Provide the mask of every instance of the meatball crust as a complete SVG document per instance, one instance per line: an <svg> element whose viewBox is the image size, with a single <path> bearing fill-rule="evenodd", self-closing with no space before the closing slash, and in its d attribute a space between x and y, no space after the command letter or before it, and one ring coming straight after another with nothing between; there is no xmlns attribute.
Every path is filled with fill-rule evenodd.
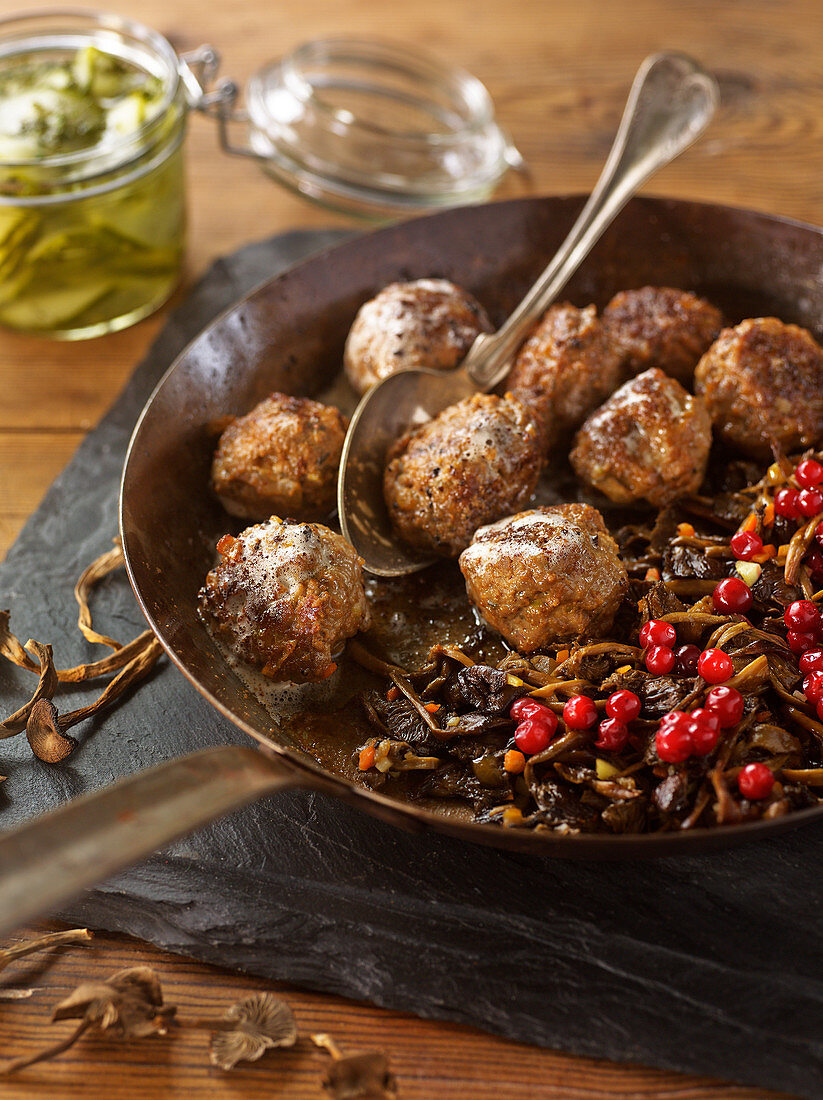
<svg viewBox="0 0 823 1100"><path fill-rule="evenodd" d="M211 474L212 487L229 513L248 519L263 520L274 514L284 514L301 519L322 518L332 510L335 500L338 467L348 422L337 408L304 398L272 393L247 414L234 420L222 433L213 460Z"/></svg>
<svg viewBox="0 0 823 1100"><path fill-rule="evenodd" d="M421 279L411 282L390 284L360 308L347 338L344 353L344 368L349 381L359 393L363 393L375 383L403 369L422 368L449 370L459 365L480 333L493 331L483 308L471 294L451 282L441 279Z"/></svg>
<svg viewBox="0 0 823 1100"><path fill-rule="evenodd" d="M542 467L536 427L524 406L510 395L477 394L454 405L397 441L389 452L384 478L384 494L391 520L399 535L412 547L446 557L455 557L467 546L477 528L523 506L533 494Z"/></svg>
<svg viewBox="0 0 823 1100"><path fill-rule="evenodd" d="M724 441L757 460L771 459L773 442L787 453L818 445L823 439L823 349L806 329L767 317L745 320L734 328L725 329L701 359L695 373L696 391L704 397L716 431Z"/></svg>
<svg viewBox="0 0 823 1100"><path fill-rule="evenodd" d="M585 504L567 504L524 511L478 530L470 546L461 555L458 563L466 581L468 596L486 622L520 652L530 654L551 644L606 636L629 584L616 544L597 510Z"/></svg>
<svg viewBox="0 0 823 1100"><path fill-rule="evenodd" d="M624 377L635 375L651 367L659 367L684 385L691 386L695 368L700 358L720 333L723 320L721 312L707 301L689 292L674 288L646 286L638 289L623 291L615 295L603 311L601 319L608 338L621 353Z"/></svg>
<svg viewBox="0 0 823 1100"><path fill-rule="evenodd" d="M370 617L363 584L362 561L348 541L320 524L286 522L275 517L244 530L236 537L224 535L217 544L221 560L209 573L199 595L200 608L212 623L219 637L242 659L260 668L263 674L279 681L314 682L326 679L337 668L333 659L348 638L369 627Z"/></svg>
<svg viewBox="0 0 823 1100"><path fill-rule="evenodd" d="M681 496L697 491L704 478L712 439L710 418L703 399L691 395L675 380L657 368L652 368L626 383L586 420L577 435L569 458L578 477L617 503L625 504L644 499L659 508Z"/></svg>
<svg viewBox="0 0 823 1100"><path fill-rule="evenodd" d="M617 388L622 378L619 354L609 341L592 305L580 310L567 302L549 308L518 353L506 384L511 393L525 404L536 420L545 453L568 442L585 417Z"/></svg>

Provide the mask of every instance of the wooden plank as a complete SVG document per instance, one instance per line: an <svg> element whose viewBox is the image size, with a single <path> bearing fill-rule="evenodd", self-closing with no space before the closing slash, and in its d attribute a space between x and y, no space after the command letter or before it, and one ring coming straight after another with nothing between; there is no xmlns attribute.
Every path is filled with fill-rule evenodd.
<svg viewBox="0 0 823 1100"><path fill-rule="evenodd" d="M51 483L69 461L84 436L82 431L0 431L0 560L4 556L26 519L37 506Z"/></svg>
<svg viewBox="0 0 823 1100"><path fill-rule="evenodd" d="M292 1008L302 1037L293 1050L271 1053L228 1074L208 1065L208 1032L177 1029L168 1037L126 1043L86 1036L66 1054L2 1081L2 1096L21 1100L42 1097L106 1096L108 1100L133 1100L184 1095L193 1100L241 1096L246 1100L267 1100L275 1095L295 1100L317 1100L326 1094L320 1084L329 1059L304 1037L320 1031L331 1033L344 1052L376 1048L388 1053L402 1100L594 1100L629 1096L651 1100L776 1100L780 1094L630 1066L616 1070L607 1063L577 1058L516 1043L453 1024L432 1024L407 1015L282 986L262 986L259 980L170 956L126 938L98 934L90 945L58 949L46 962L38 955L18 962L0 977L0 993L12 983L35 989L31 998L4 1003L3 1058L22 1055L70 1032L72 1024L47 1024L52 1006L82 981L102 979L127 966L150 965L161 979L166 1002L177 1005L180 1019L219 1017L232 1002L264 987L283 997Z"/></svg>

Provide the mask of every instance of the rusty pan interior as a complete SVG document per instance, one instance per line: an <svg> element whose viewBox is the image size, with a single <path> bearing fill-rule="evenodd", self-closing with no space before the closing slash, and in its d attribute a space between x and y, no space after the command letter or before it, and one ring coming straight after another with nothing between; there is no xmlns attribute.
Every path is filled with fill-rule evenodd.
<svg viewBox="0 0 823 1100"><path fill-rule="evenodd" d="M314 257L263 284L213 322L177 359L154 392L135 430L124 470L121 498L121 530L130 578L147 618L173 660L196 687L224 715L301 773L305 785L331 792L394 824L442 830L471 840L543 855L608 859L695 853L773 834L823 816L823 805L772 821L667 834L558 836L475 824L384 797L333 773L275 729L271 716L225 663L196 614L196 594L213 560L215 542L227 528L226 515L207 490L213 438L208 425L222 416L245 412L272 390L312 395L326 389L340 370L344 340L359 305L391 281L433 276L449 278L473 291L498 324L506 317L558 247L582 205L581 197L556 197L490 204L448 211L362 236ZM580 306L593 302L601 308L616 291L649 283L693 289L716 303L730 319L771 314L804 325L823 338L823 229L753 212L673 200L637 198L616 220L567 289L566 296Z"/></svg>

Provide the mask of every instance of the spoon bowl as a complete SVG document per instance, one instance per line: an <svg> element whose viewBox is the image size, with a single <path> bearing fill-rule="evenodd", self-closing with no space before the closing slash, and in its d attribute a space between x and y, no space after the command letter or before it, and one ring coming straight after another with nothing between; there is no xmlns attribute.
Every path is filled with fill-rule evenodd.
<svg viewBox="0 0 823 1100"><path fill-rule="evenodd" d="M432 562L403 543L391 525L383 494L383 475L388 450L399 437L465 397L490 390L504 380L520 344L547 307L552 303L630 197L658 170L688 148L706 128L720 99L716 81L693 60L680 53L659 53L644 59L634 80L616 138L595 189L557 253L506 322L494 334L478 336L461 366L450 372L422 369L401 371L381 381L365 394L353 415L341 457L337 499L342 532L364 560L365 571L380 576L397 576L419 571Z"/></svg>

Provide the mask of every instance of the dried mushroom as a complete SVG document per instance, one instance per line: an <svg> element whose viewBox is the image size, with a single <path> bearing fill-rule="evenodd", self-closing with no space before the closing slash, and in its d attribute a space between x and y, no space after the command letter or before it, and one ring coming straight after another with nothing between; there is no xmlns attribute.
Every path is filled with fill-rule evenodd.
<svg viewBox="0 0 823 1100"><path fill-rule="evenodd" d="M93 628L89 599L94 586L104 577L123 565L122 549L117 539L115 547L96 560L84 571L75 588L75 595L80 609L78 627L88 641L109 646L114 651L103 659L66 669L56 669L51 645L29 640L23 646L10 629L10 612L0 611L0 655L19 667L39 675L38 683L29 701L0 723L0 739L25 731L34 755L48 763L57 763L65 759L77 746L77 740L66 735L67 730L87 718L114 704L132 685L148 674L163 650L151 631L145 631L124 646ZM82 682L115 674L95 701L74 711L60 715L53 700L61 684ZM36 656L36 663L29 654Z"/></svg>
<svg viewBox="0 0 823 1100"><path fill-rule="evenodd" d="M0 1072L9 1075L29 1066L54 1057L68 1049L86 1032L92 1029L113 1037L128 1040L138 1039L157 1034L166 1034L169 1023L175 1012L174 1007L164 1005L160 983L154 971L147 967L136 967L120 971L105 981L84 982L54 1008L51 1021L79 1020L78 1025L68 1036L32 1054L10 1061Z"/></svg>
<svg viewBox="0 0 823 1100"><path fill-rule="evenodd" d="M378 1051L373 1051L344 1055L330 1035L316 1034L311 1036L313 1042L330 1054L333 1060L323 1079L323 1088L329 1092L334 1100L397 1100L396 1082L390 1070L387 1055Z"/></svg>
<svg viewBox="0 0 823 1100"><path fill-rule="evenodd" d="M269 993L258 993L230 1007L220 1021L221 1029L216 1031L211 1040L210 1057L212 1064L224 1070L230 1070L241 1060L254 1061L260 1058L268 1049L293 1046L297 1040L298 1032L294 1017L288 1005L282 1000Z"/></svg>

